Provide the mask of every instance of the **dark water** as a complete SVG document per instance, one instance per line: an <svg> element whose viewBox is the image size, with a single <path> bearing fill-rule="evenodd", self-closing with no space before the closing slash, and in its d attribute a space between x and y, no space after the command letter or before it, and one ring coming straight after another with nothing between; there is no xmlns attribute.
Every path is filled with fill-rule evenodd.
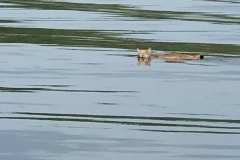
<svg viewBox="0 0 240 160"><path fill-rule="evenodd" d="M95 0L83 2L71 0L65 1L15 0L0 0L0 143L0 160L33 160L48 159L52 160L103 159L201 159L240 159L240 145L238 140L240 136L240 89L240 61L239 57L240 49L240 2L236 0L199 0L163 1L159 0L147 1L113 1L107 0L99 1ZM140 66L137 57L136 47L141 48L152 47L153 53L176 52L200 53L206 58L199 61L188 61L184 63L167 63L161 60L152 60L148 66Z"/></svg>

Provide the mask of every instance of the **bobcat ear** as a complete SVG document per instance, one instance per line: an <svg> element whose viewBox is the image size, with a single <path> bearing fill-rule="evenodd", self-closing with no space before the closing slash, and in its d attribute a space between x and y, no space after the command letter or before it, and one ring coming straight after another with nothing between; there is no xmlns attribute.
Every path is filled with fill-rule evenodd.
<svg viewBox="0 0 240 160"><path fill-rule="evenodd" d="M140 52L140 50L141 49L137 48L137 51Z"/></svg>
<svg viewBox="0 0 240 160"><path fill-rule="evenodd" d="M151 53L151 47L148 48L148 53Z"/></svg>

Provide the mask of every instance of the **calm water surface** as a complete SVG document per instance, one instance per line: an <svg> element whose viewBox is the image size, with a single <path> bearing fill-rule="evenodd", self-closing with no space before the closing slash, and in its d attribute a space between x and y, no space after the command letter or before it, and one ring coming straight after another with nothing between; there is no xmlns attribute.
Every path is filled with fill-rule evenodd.
<svg viewBox="0 0 240 160"><path fill-rule="evenodd" d="M240 89L240 57L240 2L232 0L198 0L164 1L160 0L146 1L117 1L104 0L78 1L74 0L56 1L24 0L20 1L6 0L0 0L0 124L0 159L7 160L34 160L47 159L52 160L103 159L177 159L240 159L240 145L238 140L240 136ZM144 48L152 47L154 53L177 52L199 53L205 55L205 59L198 61L188 61L184 63L167 63L161 60L152 60L147 67L139 65L136 48Z"/></svg>

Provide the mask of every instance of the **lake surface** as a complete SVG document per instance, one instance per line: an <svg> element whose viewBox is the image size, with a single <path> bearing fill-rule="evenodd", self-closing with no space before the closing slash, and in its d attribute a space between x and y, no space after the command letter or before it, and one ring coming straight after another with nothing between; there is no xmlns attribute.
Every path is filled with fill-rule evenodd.
<svg viewBox="0 0 240 160"><path fill-rule="evenodd" d="M75 0L55 1L25 0L0 0L0 140L0 160L40 160L45 159L54 160L103 159L168 159L172 160L199 159L240 159L240 144L238 140L240 136L240 53L240 2L236 0L171 0L167 1L159 0L146 1L106 0L79 1ZM153 60L145 65L138 61L136 48L147 48L152 47L153 53L185 52L190 54L197 53L204 55L205 59L198 61L187 61L183 63L168 63L162 60Z"/></svg>

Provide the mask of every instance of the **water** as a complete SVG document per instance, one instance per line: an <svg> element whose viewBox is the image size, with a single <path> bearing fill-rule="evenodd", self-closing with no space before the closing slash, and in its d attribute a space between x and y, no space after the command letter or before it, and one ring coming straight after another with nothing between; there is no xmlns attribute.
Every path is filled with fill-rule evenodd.
<svg viewBox="0 0 240 160"><path fill-rule="evenodd" d="M24 0L20 1L0 0L0 46L1 50L0 69L0 159L9 160L17 159L21 160L44 159L58 160L65 159L73 160L81 158L88 159L158 159L240 159L239 146L240 123L239 114L240 61L239 56L240 48L239 44L240 40L240 6L238 1L183 0L178 2L172 1L99 1L94 0L82 2L72 0L62 1L52 1ZM140 66L137 57L136 47L141 48L152 47L154 54L173 51L205 54L205 59L198 61L188 61L184 63L167 63L162 60L153 60L146 66Z"/></svg>

